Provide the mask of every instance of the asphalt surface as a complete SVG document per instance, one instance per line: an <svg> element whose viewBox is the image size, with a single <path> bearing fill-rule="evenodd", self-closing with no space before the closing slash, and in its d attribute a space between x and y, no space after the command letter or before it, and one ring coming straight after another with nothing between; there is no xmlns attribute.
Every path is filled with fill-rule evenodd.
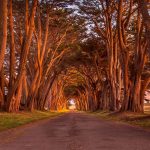
<svg viewBox="0 0 150 150"><path fill-rule="evenodd" d="M73 113L68 113L62 116L56 117L56 118L43 121L22 127L21 127L3 132L0 133L0 150L150 150L150 132L142 129L121 123L106 121L97 118L93 116L82 113L75 113L71 112Z"/></svg>

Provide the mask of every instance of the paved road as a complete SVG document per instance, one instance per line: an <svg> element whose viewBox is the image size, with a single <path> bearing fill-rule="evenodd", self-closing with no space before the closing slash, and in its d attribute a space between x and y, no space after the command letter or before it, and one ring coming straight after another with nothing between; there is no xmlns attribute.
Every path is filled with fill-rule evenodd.
<svg viewBox="0 0 150 150"><path fill-rule="evenodd" d="M150 132L144 130L119 123L110 122L101 120L95 117L81 113L69 113L62 116L58 117L54 119L44 121L37 123L24 127L18 128L5 132L0 133L0 150L150 150Z"/></svg>

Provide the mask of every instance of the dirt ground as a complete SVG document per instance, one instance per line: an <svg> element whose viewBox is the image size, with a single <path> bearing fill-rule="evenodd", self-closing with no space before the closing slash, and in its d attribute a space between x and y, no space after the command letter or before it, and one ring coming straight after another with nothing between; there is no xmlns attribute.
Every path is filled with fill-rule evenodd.
<svg viewBox="0 0 150 150"><path fill-rule="evenodd" d="M0 150L150 150L150 132L142 129L121 123L106 121L97 118L93 116L82 113L70 112L62 116L56 117L56 118L38 122L33 124L6 131L0 133Z"/></svg>

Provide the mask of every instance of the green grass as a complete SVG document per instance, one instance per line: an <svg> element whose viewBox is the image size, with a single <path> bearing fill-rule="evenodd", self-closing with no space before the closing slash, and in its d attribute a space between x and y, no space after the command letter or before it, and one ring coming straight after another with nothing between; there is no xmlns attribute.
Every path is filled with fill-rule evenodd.
<svg viewBox="0 0 150 150"><path fill-rule="evenodd" d="M115 113L106 111L100 111L96 112L91 112L89 113L99 118L106 119L104 120L117 121L122 122L137 126L142 127L148 129L150 129L150 112L146 112L145 114L134 113L130 112L120 113L119 112Z"/></svg>
<svg viewBox="0 0 150 150"><path fill-rule="evenodd" d="M12 113L0 112L0 131L8 129L17 127L18 126L19 126L32 122L39 120L46 119L46 118L50 118L63 114L63 112L57 112L41 111L36 111L32 112L26 112Z"/></svg>

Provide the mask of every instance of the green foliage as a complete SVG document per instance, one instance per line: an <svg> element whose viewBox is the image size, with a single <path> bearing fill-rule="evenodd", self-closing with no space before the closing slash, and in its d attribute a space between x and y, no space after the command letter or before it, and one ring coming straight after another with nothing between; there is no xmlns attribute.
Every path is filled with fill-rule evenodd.
<svg viewBox="0 0 150 150"><path fill-rule="evenodd" d="M45 112L39 111L33 111L35 112L30 113L32 112L28 112L12 113L0 113L0 131L3 130L16 127L22 125L32 122L43 119L47 118L51 118L62 114L62 113L55 112L43 111Z"/></svg>
<svg viewBox="0 0 150 150"><path fill-rule="evenodd" d="M136 126L139 126L145 128L150 129L150 112L148 112L144 114L134 113L130 112L122 113L112 113L108 111L98 111L96 112L88 112L91 114L100 118L101 118L112 121L122 122Z"/></svg>

